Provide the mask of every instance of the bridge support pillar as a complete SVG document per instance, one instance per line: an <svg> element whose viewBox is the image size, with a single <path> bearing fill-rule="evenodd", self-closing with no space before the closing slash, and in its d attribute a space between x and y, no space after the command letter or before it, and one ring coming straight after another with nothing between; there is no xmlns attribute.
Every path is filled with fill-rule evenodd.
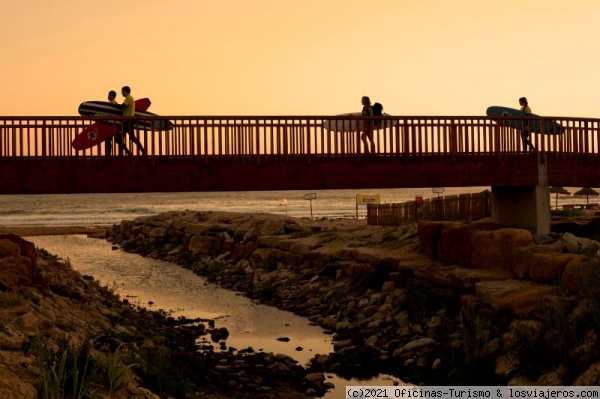
<svg viewBox="0 0 600 399"><path fill-rule="evenodd" d="M491 194L492 221L505 226L522 228L530 230L537 234L545 235L550 233L550 196L549 187L547 181L547 166L545 157L538 155L538 185L534 186L492 186Z"/></svg>

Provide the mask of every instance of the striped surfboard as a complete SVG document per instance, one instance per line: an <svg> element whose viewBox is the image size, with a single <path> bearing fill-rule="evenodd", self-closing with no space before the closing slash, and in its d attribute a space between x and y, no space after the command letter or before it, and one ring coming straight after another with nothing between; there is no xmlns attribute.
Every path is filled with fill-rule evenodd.
<svg viewBox="0 0 600 399"><path fill-rule="evenodd" d="M120 117L122 114L122 110L109 102L101 101L87 101L80 104L78 110L79 114L83 116L109 116ZM169 121L163 120L148 120L140 119L136 121L136 127L145 130L152 130L156 131L169 130L173 128L173 124ZM141 118L159 116L150 112L135 108L135 116ZM120 121L114 121L115 124L120 124Z"/></svg>

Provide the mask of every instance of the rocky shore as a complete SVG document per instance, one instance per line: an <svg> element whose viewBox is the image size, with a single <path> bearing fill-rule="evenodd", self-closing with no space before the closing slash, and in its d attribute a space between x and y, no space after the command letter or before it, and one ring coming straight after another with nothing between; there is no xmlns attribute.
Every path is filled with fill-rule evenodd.
<svg viewBox="0 0 600 399"><path fill-rule="evenodd" d="M600 382L599 344L597 331L600 321L598 242L568 233L558 233L536 238L529 231L501 227L488 222L467 223L425 222L414 225L395 227L366 226L355 221L337 222L287 218L273 215L183 212L175 212L123 222L108 232L109 239L126 250L180 264L224 287L239 291L264 303L302 315L335 334L335 353L315 355L308 372L332 371L346 377L368 377L384 372L413 383L457 385L513 384L528 385L594 385Z"/></svg>
<svg viewBox="0 0 600 399"><path fill-rule="evenodd" d="M565 232L539 238L524 230L503 228L488 222L466 223L427 222L397 227L366 226L364 221L315 221L262 214L204 213L184 211L125 221L107 230L107 237L117 248L168 261L190 269L216 283L273 306L300 314L334 334L335 352L315 355L307 369L284 355L256 352L251 348L227 348L228 331L216 328L210 320L184 320L134 307L89 276L81 276L63 262L16 235L0 235L0 397L38 398L47 387L44 383L59 371L64 357L64 379L81 382L82 397L143 398L299 398L321 396L329 388L324 372L334 372L346 377L368 377L388 372L410 383L444 385L596 385L600 383L598 328L600 324L600 267L598 242ZM221 343L222 351L213 351L212 345L198 346L197 339L203 335ZM65 384L71 390L75 382Z"/></svg>
<svg viewBox="0 0 600 399"><path fill-rule="evenodd" d="M199 337L205 336L217 341L227 338L227 330L215 328L212 320L198 320L174 319L163 311L153 312L132 305L121 299L108 287L102 287L90 276L83 276L73 270L68 262L62 261L15 234L0 235L0 398L143 398L148 399L171 398L196 398L219 399L236 397L253 398L307 398L324 393L327 388L322 382L321 375L309 373L294 360L283 355L246 350L214 352L212 345L199 346Z"/></svg>

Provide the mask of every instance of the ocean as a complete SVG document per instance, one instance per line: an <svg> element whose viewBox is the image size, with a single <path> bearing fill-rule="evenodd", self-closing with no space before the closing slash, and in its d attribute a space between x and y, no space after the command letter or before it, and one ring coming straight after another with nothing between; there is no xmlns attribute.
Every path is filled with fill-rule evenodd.
<svg viewBox="0 0 600 399"><path fill-rule="evenodd" d="M438 196L432 189L375 189L373 190L332 190L296 191L211 192L139 193L113 194L67 194L45 195L0 195L0 226L104 226L139 217L178 210L268 213L311 218L311 205L313 218L353 218L357 216L356 194L368 195L379 194L382 203L396 203L414 200L417 195L426 199ZM467 187L465 188L445 188L441 196L480 192L490 187ZM366 217L366 206L360 205L358 209L358 218ZM317 197L306 201L305 197Z"/></svg>

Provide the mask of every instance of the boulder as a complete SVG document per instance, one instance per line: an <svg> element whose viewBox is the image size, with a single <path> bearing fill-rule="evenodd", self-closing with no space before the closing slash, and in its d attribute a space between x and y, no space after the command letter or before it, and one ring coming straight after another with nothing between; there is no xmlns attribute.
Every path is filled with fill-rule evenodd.
<svg viewBox="0 0 600 399"><path fill-rule="evenodd" d="M30 259L33 267L37 267L37 260L38 258L37 251L33 243L24 239L19 236L12 234L8 234L4 235L0 235L0 240L4 241L6 240L11 242L19 247L19 254Z"/></svg>
<svg viewBox="0 0 600 399"><path fill-rule="evenodd" d="M533 312L541 307L544 297L556 293L556 288L548 286L532 285L532 286L521 288L495 301L492 305L493 308L498 311L507 311L519 317L525 316Z"/></svg>
<svg viewBox="0 0 600 399"><path fill-rule="evenodd" d="M469 266L473 249L472 236L479 231L489 231L498 229L502 226L493 223L485 222L475 222L477 223L463 224L456 223L454 224L446 224L444 229L441 231L441 235L438 247L438 259L445 263L457 263L464 266Z"/></svg>
<svg viewBox="0 0 600 399"><path fill-rule="evenodd" d="M188 234L195 235L199 235L203 234L207 229L208 231L208 226L207 226L203 224L190 224L186 226L185 227L184 232Z"/></svg>
<svg viewBox="0 0 600 399"><path fill-rule="evenodd" d="M478 269L489 269L510 270L510 265L514 263L516 256L515 249L529 246L533 246L533 235L528 230L512 228L505 228L489 231L478 231L473 234L471 239L472 243L472 253L470 259L469 266Z"/></svg>
<svg viewBox="0 0 600 399"><path fill-rule="evenodd" d="M192 236L190 240L189 247L189 251L193 253L198 253L208 255L214 255L217 251L216 245L217 241L214 237L204 236Z"/></svg>
<svg viewBox="0 0 600 399"><path fill-rule="evenodd" d="M31 285L34 279L34 270L30 259L19 255L1 258L0 259L0 291L17 291L21 288Z"/></svg>
<svg viewBox="0 0 600 399"><path fill-rule="evenodd" d="M483 303L487 304L491 304L519 290L534 285L530 282L517 280L503 280L495 281L482 281L475 284L475 293L478 300Z"/></svg>
<svg viewBox="0 0 600 399"><path fill-rule="evenodd" d="M600 385L600 363L594 363L583 373L574 381L573 386L595 386Z"/></svg>
<svg viewBox="0 0 600 399"><path fill-rule="evenodd" d="M446 227L446 222L419 221L417 224L420 249L425 255L433 259L438 259L438 246L441 236L442 230Z"/></svg>
<svg viewBox="0 0 600 399"><path fill-rule="evenodd" d="M573 254L551 253L534 253L531 259L531 264L529 270L529 277L535 281L554 281L562 275L566 265L573 261L577 261L582 262L583 258L581 255Z"/></svg>
<svg viewBox="0 0 600 399"><path fill-rule="evenodd" d="M577 258L570 261L564 268L562 275L562 286L564 290L579 292L581 289L582 278L584 277L585 269L587 265L587 262L585 262L585 258Z"/></svg>

